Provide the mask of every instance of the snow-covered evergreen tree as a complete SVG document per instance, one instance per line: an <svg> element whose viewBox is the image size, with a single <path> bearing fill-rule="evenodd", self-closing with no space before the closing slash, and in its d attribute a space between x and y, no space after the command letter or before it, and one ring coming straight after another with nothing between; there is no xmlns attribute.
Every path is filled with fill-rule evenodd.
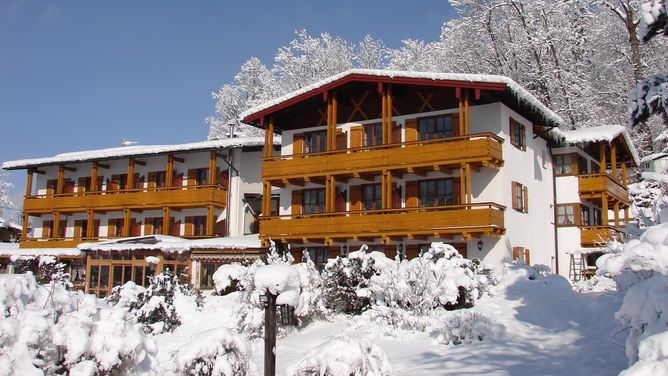
<svg viewBox="0 0 668 376"><path fill-rule="evenodd" d="M150 284L144 291L139 294L137 301L130 304L130 311L135 313L138 322L144 325L145 330L149 333L158 334L164 332L170 332L180 326L181 322L177 314L174 304L174 296L178 287L178 279L167 270L160 274L150 278Z"/></svg>
<svg viewBox="0 0 668 376"><path fill-rule="evenodd" d="M375 260L363 251L351 252L348 257L338 257L328 262L323 273L323 283L324 305L331 310L348 314L359 314L370 307L371 302L369 289L371 277L376 273L373 268Z"/></svg>
<svg viewBox="0 0 668 376"><path fill-rule="evenodd" d="M387 62L389 49L385 45L383 41L379 39L375 39L368 33L359 44L356 49L356 57L355 59L359 68L368 69L383 69L386 65Z"/></svg>
<svg viewBox="0 0 668 376"><path fill-rule="evenodd" d="M7 173L3 171L0 171L0 217L4 217L7 216L7 208L14 208L15 206L11 197L11 191L13 188L13 184L4 180L7 178Z"/></svg>

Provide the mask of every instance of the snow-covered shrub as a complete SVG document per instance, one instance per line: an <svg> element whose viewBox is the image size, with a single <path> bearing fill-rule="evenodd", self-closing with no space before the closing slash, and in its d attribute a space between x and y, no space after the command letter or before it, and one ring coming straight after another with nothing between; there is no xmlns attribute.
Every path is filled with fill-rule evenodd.
<svg viewBox="0 0 668 376"><path fill-rule="evenodd" d="M150 284L146 289L138 295L137 301L129 306L130 310L136 315L138 322L144 325L145 330L149 333L158 334L164 332L171 332L181 324L174 305L174 297L178 287L177 277L172 275L168 270L150 278Z"/></svg>
<svg viewBox="0 0 668 376"><path fill-rule="evenodd" d="M245 289L242 282L244 281L249 268L237 263L225 264L220 266L214 273L212 277L215 287L216 293L219 295L225 295L237 291Z"/></svg>
<svg viewBox="0 0 668 376"><path fill-rule="evenodd" d="M385 351L367 338L358 338L346 336L335 336L324 343L312 349L295 364L287 367L287 376L309 376L313 375L328 376L385 376L393 374L393 368Z"/></svg>
<svg viewBox="0 0 668 376"><path fill-rule="evenodd" d="M626 354L629 359L630 365L634 363L638 360L638 349L641 341L651 336L668 330L668 277L658 274L650 278L639 282L629 289L624 298L621 308L616 312L615 317L621 324L623 329L628 329L629 333L626 340Z"/></svg>
<svg viewBox="0 0 668 376"><path fill-rule="evenodd" d="M485 316L477 312L469 310L458 310L440 315L436 325L432 333L436 338L436 343L448 345L470 344L476 341L483 341L486 337L497 338L504 336L506 332L505 326L492 321Z"/></svg>
<svg viewBox="0 0 668 376"><path fill-rule="evenodd" d="M144 336L140 326L133 323L125 309L114 308L99 302L94 296L66 290L61 284L52 283L47 286L40 286L31 274L21 275L8 275L0 277L0 309L2 313L0 326L0 375L19 375L63 374L68 371L72 375L112 374L117 375L142 374L149 371L154 360L153 355L156 351L155 343Z"/></svg>
<svg viewBox="0 0 668 376"><path fill-rule="evenodd" d="M351 252L347 258L341 257L334 259L330 259L326 265L323 274L323 289L324 305L331 310L348 314L359 314L369 308L371 302L369 289L371 277L375 274L374 265L374 258L363 251Z"/></svg>
<svg viewBox="0 0 668 376"><path fill-rule="evenodd" d="M241 337L224 328L219 328L194 335L191 341L179 349L176 355L176 362L179 370L182 374L189 375L230 376L245 376L260 375L257 368L251 357L249 346Z"/></svg>
<svg viewBox="0 0 668 376"><path fill-rule="evenodd" d="M638 219L641 228L652 226L660 223L660 215L662 208L668 204L668 200L666 184L664 183L647 180L629 185L629 193L631 201L630 213L633 217Z"/></svg>
<svg viewBox="0 0 668 376"><path fill-rule="evenodd" d="M144 293L147 290L142 286L137 285L132 281L127 281L124 285L113 287L110 295L103 300L108 304L121 308L128 308L131 306L137 306L140 294Z"/></svg>
<svg viewBox="0 0 668 376"><path fill-rule="evenodd" d="M645 338L641 341L638 347L638 361L628 369L620 373L620 376L635 376L658 375L664 375L668 374L668 330Z"/></svg>

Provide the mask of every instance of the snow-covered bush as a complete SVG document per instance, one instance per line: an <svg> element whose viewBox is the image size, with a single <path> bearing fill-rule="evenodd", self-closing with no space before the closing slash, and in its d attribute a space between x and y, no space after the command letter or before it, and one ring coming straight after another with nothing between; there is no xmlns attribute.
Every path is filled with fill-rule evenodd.
<svg viewBox="0 0 668 376"><path fill-rule="evenodd" d="M615 317L621 324L623 329L628 329L629 333L626 340L626 353L631 365L639 359L638 354L639 344L645 339L656 334L668 331L668 277L659 274L636 284L627 291L620 309L616 312ZM667 342L662 346L668 346Z"/></svg>
<svg viewBox="0 0 668 376"><path fill-rule="evenodd" d="M661 211L668 203L668 197L665 183L646 180L633 184L629 185L629 193L631 201L630 214L639 220L639 224L641 228L652 226L660 223L660 215Z"/></svg>
<svg viewBox="0 0 668 376"><path fill-rule="evenodd" d="M476 341L483 341L486 337L499 338L505 335L506 331L505 326L492 321L485 316L477 312L468 310L458 310L440 315L432 335L436 337L436 343L448 345L470 344Z"/></svg>
<svg viewBox="0 0 668 376"><path fill-rule="evenodd" d="M369 308L371 302L369 289L371 277L376 273L374 269L374 258L363 251L351 252L347 258L341 257L334 259L330 259L326 265L323 274L323 289L324 305L331 310L348 314L359 314Z"/></svg>
<svg viewBox="0 0 668 376"><path fill-rule="evenodd" d="M124 285L113 287L109 296L104 299L106 303L119 308L128 308L131 306L137 306L140 295L147 290L142 286L137 285L131 281L127 281Z"/></svg>
<svg viewBox="0 0 668 376"><path fill-rule="evenodd" d="M189 375L230 376L246 376L259 375L258 369L252 359L248 345L241 337L224 328L219 328L194 335L191 341L180 348L176 354L176 362L179 370L182 374Z"/></svg>
<svg viewBox="0 0 668 376"><path fill-rule="evenodd" d="M220 266L214 273L212 277L215 286L215 290L218 295L224 295L247 288L242 283L245 279L248 269L247 267L237 263L232 264L225 264Z"/></svg>
<svg viewBox="0 0 668 376"><path fill-rule="evenodd" d="M309 351L295 364L287 368L287 376L309 376L313 375L328 376L384 376L393 374L393 368L385 351L368 339L343 336L336 336Z"/></svg>
<svg viewBox="0 0 668 376"><path fill-rule="evenodd" d="M6 275L0 277L0 313L0 375L19 375L64 374L69 370L70 375L112 374L117 375L142 374L149 372L156 352L155 343L144 335L139 325L135 324L124 309L117 308L101 303L92 295L68 291L62 285L54 283L41 287L31 274L21 275Z"/></svg>
<svg viewBox="0 0 668 376"><path fill-rule="evenodd" d="M638 347L638 361L628 369L620 373L620 376L635 376L658 375L664 375L668 374L668 330L660 333L650 336L641 341Z"/></svg>
<svg viewBox="0 0 668 376"><path fill-rule="evenodd" d="M172 276L169 271L165 271L157 276L150 277L150 286L144 291L139 294L136 302L130 304L129 309L136 315L138 322L144 325L145 330L149 333L157 334L172 331L181 324L174 303L174 299L178 286L177 276Z"/></svg>

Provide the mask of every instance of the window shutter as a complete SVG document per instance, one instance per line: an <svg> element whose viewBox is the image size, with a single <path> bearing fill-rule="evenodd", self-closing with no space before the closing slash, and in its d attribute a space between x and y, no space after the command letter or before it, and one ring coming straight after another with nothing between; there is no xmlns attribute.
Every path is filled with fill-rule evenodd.
<svg viewBox="0 0 668 376"><path fill-rule="evenodd" d="M42 238L50 238L53 227L53 221L43 221L42 226Z"/></svg>
<svg viewBox="0 0 668 376"><path fill-rule="evenodd" d="M172 186L176 187L180 187L183 186L183 174L181 173L177 174L174 174L172 181Z"/></svg>
<svg viewBox="0 0 668 376"><path fill-rule="evenodd" d="M293 190L292 193L292 200L291 211L292 215L297 215L302 213L302 190Z"/></svg>
<svg viewBox="0 0 668 376"><path fill-rule="evenodd" d="M401 197L400 190L397 184L395 183L392 188L392 208L401 208Z"/></svg>
<svg viewBox="0 0 668 376"><path fill-rule="evenodd" d="M228 169L226 169L221 172L217 173L217 184L227 188L228 184L228 180L229 176L228 173L229 173Z"/></svg>
<svg viewBox="0 0 668 376"><path fill-rule="evenodd" d="M357 148L362 147L363 133L363 131L362 126L352 126L350 129L350 147L353 148Z"/></svg>
<svg viewBox="0 0 668 376"><path fill-rule="evenodd" d="M60 222L58 238L65 238L66 236L68 221L66 220L61 220Z"/></svg>
<svg viewBox="0 0 668 376"><path fill-rule="evenodd" d="M336 150L343 150L347 149L347 133L344 133L341 129L337 128L336 133Z"/></svg>
<svg viewBox="0 0 668 376"><path fill-rule="evenodd" d="M394 143L401 143L402 141L402 136L401 127L396 125L397 124L393 124L392 127L392 138L391 142Z"/></svg>
<svg viewBox="0 0 668 376"><path fill-rule="evenodd" d="M530 254L530 253L529 249L524 248L523 251L523 258L526 265L531 265Z"/></svg>
<svg viewBox="0 0 668 376"><path fill-rule="evenodd" d="M195 169L188 169L187 174L187 186L195 186L196 184L196 174L197 170Z"/></svg>
<svg viewBox="0 0 668 376"><path fill-rule="evenodd" d="M219 236L225 236L226 230L226 220L222 220L218 222L215 222L213 227L214 235Z"/></svg>
<svg viewBox="0 0 668 376"><path fill-rule="evenodd" d="M513 247L512 250L512 259L515 260L520 260L522 251L522 247Z"/></svg>
<svg viewBox="0 0 668 376"><path fill-rule="evenodd" d="M88 188L86 185L86 179L89 177L79 177L77 183L77 187L76 189L77 193L81 193L85 192Z"/></svg>
<svg viewBox="0 0 668 376"><path fill-rule="evenodd" d="M170 230L169 235L176 236L180 236L181 234L181 221L175 221L173 216L170 219L171 226L170 224Z"/></svg>
<svg viewBox="0 0 668 376"><path fill-rule="evenodd" d="M134 186L133 188L138 189L142 189L144 186L145 176L138 173L135 173L133 178Z"/></svg>
<svg viewBox="0 0 668 376"><path fill-rule="evenodd" d="M303 142L303 134L299 133L300 134L294 134L293 137L293 155L299 155L303 154L304 143Z"/></svg>
<svg viewBox="0 0 668 376"><path fill-rule="evenodd" d="M157 187L156 186L156 172L149 172L148 175L148 187L149 189Z"/></svg>
<svg viewBox="0 0 668 376"><path fill-rule="evenodd" d="M130 229L130 236L141 236L141 223L137 221L138 220L134 218L131 220Z"/></svg>
<svg viewBox="0 0 668 376"><path fill-rule="evenodd" d="M521 134L521 147L524 152L526 149L526 127L523 125L518 125L520 126Z"/></svg>
<svg viewBox="0 0 668 376"><path fill-rule="evenodd" d="M458 136L459 134L459 113L453 113L451 117L451 124L453 136Z"/></svg>
<svg viewBox="0 0 668 376"><path fill-rule="evenodd" d="M93 229L93 236L96 238L100 237L99 236L100 224L100 220L94 220Z"/></svg>
<svg viewBox="0 0 668 376"><path fill-rule="evenodd" d="M194 221L194 217L190 216L186 216L185 219L185 236L192 236L193 234Z"/></svg>
<svg viewBox="0 0 668 376"><path fill-rule="evenodd" d="M114 219L110 219L108 220L107 229L107 237L114 237L116 233L116 224Z"/></svg>
<svg viewBox="0 0 668 376"><path fill-rule="evenodd" d="M361 185L357 185L355 186L351 186L350 189L350 211L358 211L362 210L362 187Z"/></svg>
<svg viewBox="0 0 668 376"><path fill-rule="evenodd" d="M453 204L457 205L458 204L463 204L462 198L461 195L461 180L459 179L453 179L452 181L453 193Z"/></svg>
<svg viewBox="0 0 668 376"><path fill-rule="evenodd" d="M153 225L153 219L151 218L146 218L144 221L144 234L146 235L150 235L154 234Z"/></svg>
<svg viewBox="0 0 668 376"><path fill-rule="evenodd" d="M517 183L515 182L511 182L511 197L512 209L517 210L518 210L517 203L516 195L517 189L516 187Z"/></svg>
<svg viewBox="0 0 668 376"><path fill-rule="evenodd" d="M345 212L346 210L346 198L345 191L341 190L343 191L337 193L335 199L335 211L338 212Z"/></svg>
<svg viewBox="0 0 668 376"><path fill-rule="evenodd" d="M517 146L515 137L516 131L516 127L517 125L514 119L510 118L509 120L510 130L510 138L511 144Z"/></svg>
<svg viewBox="0 0 668 376"><path fill-rule="evenodd" d="M417 124L417 119L407 119L405 122L405 140L406 142L417 141L418 137Z"/></svg>
<svg viewBox="0 0 668 376"><path fill-rule="evenodd" d="M523 200L523 212L526 213L528 212L528 189L526 186L522 186L523 196L522 194Z"/></svg>
<svg viewBox="0 0 668 376"><path fill-rule="evenodd" d="M63 188L63 193L70 194L70 193L74 193L74 182L73 180L68 178L69 179L64 179Z"/></svg>
<svg viewBox="0 0 668 376"><path fill-rule="evenodd" d="M409 181L411 182L406 182L406 207L418 207L418 182L416 181Z"/></svg>
<svg viewBox="0 0 668 376"><path fill-rule="evenodd" d="M97 181L95 182L96 186L95 190L98 192L102 190L104 179L104 178L100 176L101 177L97 177Z"/></svg>

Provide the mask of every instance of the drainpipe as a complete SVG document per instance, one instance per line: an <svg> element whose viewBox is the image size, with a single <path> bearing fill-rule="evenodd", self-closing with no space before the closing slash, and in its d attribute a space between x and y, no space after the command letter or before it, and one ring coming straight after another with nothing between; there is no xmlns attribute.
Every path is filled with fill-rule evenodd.
<svg viewBox="0 0 668 376"><path fill-rule="evenodd" d="M557 216L557 203L556 180L556 173L555 164L551 162L552 168L552 172L553 194L553 219L554 235L555 257L555 274L559 274L559 252L558 239ZM552 150L552 146L549 146L550 155L551 159L553 155Z"/></svg>
<svg viewBox="0 0 668 376"><path fill-rule="evenodd" d="M233 165L233 149L227 149L227 158L223 158L223 161L227 164L229 168L228 179L227 198L226 217L226 236L230 237L230 223L231 201L232 179L232 171L239 177L239 172Z"/></svg>

